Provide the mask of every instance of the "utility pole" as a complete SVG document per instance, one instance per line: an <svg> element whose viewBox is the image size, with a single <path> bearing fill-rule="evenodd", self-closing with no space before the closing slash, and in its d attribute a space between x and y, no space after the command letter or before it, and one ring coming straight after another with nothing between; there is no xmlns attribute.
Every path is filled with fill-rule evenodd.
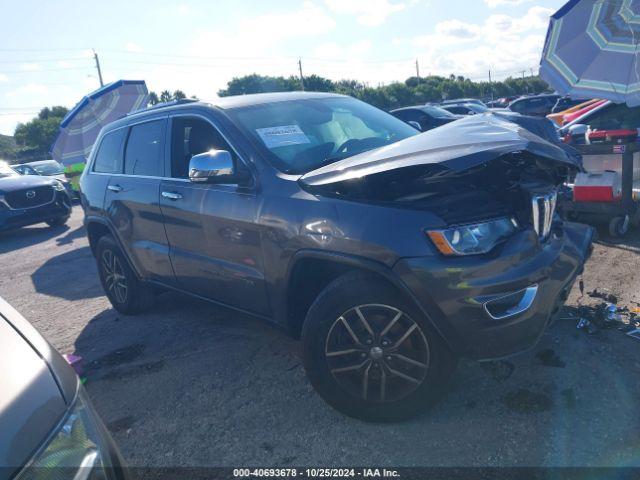
<svg viewBox="0 0 640 480"><path fill-rule="evenodd" d="M104 85L101 70L100 64L99 61L98 54L93 50L95 62L98 74L100 85L102 88Z"/></svg>
<svg viewBox="0 0 640 480"><path fill-rule="evenodd" d="M416 75L419 79L420 78L419 65L418 59L417 58L415 62L416 70Z"/></svg>
<svg viewBox="0 0 640 480"><path fill-rule="evenodd" d="M299 68L300 80L301 85L301 89L304 91L305 90L304 79L303 75L302 70L301 58L299 58L298 64Z"/></svg>
<svg viewBox="0 0 640 480"><path fill-rule="evenodd" d="M494 95L493 91L491 75L491 71L489 69L489 85L491 96L491 100L494 101Z"/></svg>

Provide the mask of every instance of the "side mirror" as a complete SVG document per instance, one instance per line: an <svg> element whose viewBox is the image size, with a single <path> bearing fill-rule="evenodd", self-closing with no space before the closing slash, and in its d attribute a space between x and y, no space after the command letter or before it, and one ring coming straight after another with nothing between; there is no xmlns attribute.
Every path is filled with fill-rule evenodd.
<svg viewBox="0 0 640 480"><path fill-rule="evenodd" d="M190 181L200 183L216 183L220 184L227 183L233 183L235 180L235 175L236 171L233 159L230 153L225 150L210 150L210 151L195 155L191 159L189 163L189 177Z"/></svg>
<svg viewBox="0 0 640 480"><path fill-rule="evenodd" d="M407 121L407 123L419 131L422 131L422 128L419 122L411 120Z"/></svg>

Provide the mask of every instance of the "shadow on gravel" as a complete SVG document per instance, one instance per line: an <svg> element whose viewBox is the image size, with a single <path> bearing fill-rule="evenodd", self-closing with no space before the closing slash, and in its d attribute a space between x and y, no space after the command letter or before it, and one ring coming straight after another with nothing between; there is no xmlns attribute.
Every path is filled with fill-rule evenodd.
<svg viewBox="0 0 640 480"><path fill-rule="evenodd" d="M93 298L104 295L95 266L95 261L89 246L80 248L72 250L51 258L39 267L31 276L35 290L40 293L69 300L77 300Z"/></svg>
<svg viewBox="0 0 640 480"><path fill-rule="evenodd" d="M71 244L77 239L82 238L86 236L86 232L85 227L81 226L68 232L67 231L66 235L56 239L56 245L61 246Z"/></svg>
<svg viewBox="0 0 640 480"><path fill-rule="evenodd" d="M44 223L33 226L21 228L4 232L0 232L0 254L22 249L41 243L60 235L70 228L66 225L55 227L49 227L47 224Z"/></svg>

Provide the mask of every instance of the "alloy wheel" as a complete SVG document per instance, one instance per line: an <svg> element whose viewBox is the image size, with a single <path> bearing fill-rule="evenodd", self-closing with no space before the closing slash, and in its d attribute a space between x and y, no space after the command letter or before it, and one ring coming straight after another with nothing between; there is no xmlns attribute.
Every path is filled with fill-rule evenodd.
<svg viewBox="0 0 640 480"><path fill-rule="evenodd" d="M388 402L400 400L415 391L423 382L427 374L430 358L429 346L421 327L405 313L389 305L369 304L351 308L336 319L329 331L325 345L325 355L331 374L339 385L353 395L368 401L379 402Z"/></svg>
<svg viewBox="0 0 640 480"><path fill-rule="evenodd" d="M119 259L111 250L105 250L102 255L102 263L104 274L105 285L107 289L112 295L118 303L125 303L127 299L128 288L127 281L125 274Z"/></svg>

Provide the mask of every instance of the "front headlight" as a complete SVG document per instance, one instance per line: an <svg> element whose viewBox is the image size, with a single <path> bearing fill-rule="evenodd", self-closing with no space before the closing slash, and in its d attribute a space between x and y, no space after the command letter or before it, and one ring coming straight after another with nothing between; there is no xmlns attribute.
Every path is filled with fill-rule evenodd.
<svg viewBox="0 0 640 480"><path fill-rule="evenodd" d="M52 187L53 185L54 190L61 191L65 191L66 189L63 183L57 180L55 182L54 180Z"/></svg>
<svg viewBox="0 0 640 480"><path fill-rule="evenodd" d="M89 405L84 398L81 390L74 406L47 444L39 451L31 462L17 475L16 480L52 480L66 478L81 478L93 480L106 479L105 462L110 462L103 446L103 438Z"/></svg>
<svg viewBox="0 0 640 480"><path fill-rule="evenodd" d="M472 224L453 227L441 230L430 230L426 232L434 244L442 254L449 256L457 255L460 256L486 253L493 249L502 239L514 233L518 226L517 221L513 218L501 218L495 220Z"/></svg>

